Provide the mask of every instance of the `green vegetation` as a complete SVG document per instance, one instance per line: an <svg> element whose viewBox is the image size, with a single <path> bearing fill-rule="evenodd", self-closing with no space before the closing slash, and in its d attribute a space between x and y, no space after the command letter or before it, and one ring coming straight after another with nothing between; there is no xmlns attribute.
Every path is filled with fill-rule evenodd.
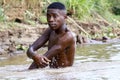
<svg viewBox="0 0 120 80"><path fill-rule="evenodd" d="M116 14L117 12L117 15L120 15L120 1L118 0L51 0L53 2L55 1L59 1L65 4L67 8L68 11L72 11L74 15L73 16L83 20L84 18L88 19L87 18L91 17L91 15L95 12L96 12L103 17L109 20L111 18L112 20L112 16L113 18ZM117 8L115 11L114 8ZM46 1L48 0L44 0Z"/></svg>
<svg viewBox="0 0 120 80"><path fill-rule="evenodd" d="M114 38L118 35L114 33L116 32L113 32L113 28L119 28L120 26L120 1L118 0L52 0L53 2L55 1L59 1L65 4L67 8L68 12L72 12L73 13L72 18L74 18L78 20L83 22L83 21L87 22L94 23L98 24L102 29L102 32L96 32L95 35L92 35L89 37L94 38L105 36L107 36L111 38ZM106 25L101 25L98 20L100 20L104 22L109 24L106 28Z"/></svg>
<svg viewBox="0 0 120 80"><path fill-rule="evenodd" d="M5 21L5 18L4 9L0 7L0 22L3 21Z"/></svg>
<svg viewBox="0 0 120 80"><path fill-rule="evenodd" d="M38 19L37 20L42 23L46 23L46 16L45 18L46 7L52 2L58 1L64 3L69 13L73 14L70 16L71 18L80 22L82 22L95 23L99 25L102 31L101 33L97 33L94 35L93 36L95 37L107 35L110 37L116 37L116 35L112 33L113 29L113 27L116 28L120 28L120 1L118 0L8 0L10 1L5 0L1 0L0 3L0 22L8 21L7 19L8 15L11 16L11 14L7 14L6 13L11 11L13 12L13 14L17 16L14 12L15 12L14 9L12 10L12 8L18 9L16 12L20 11L19 15L23 17L19 19L25 20L23 22L30 24L35 25L35 21L32 20ZM101 26L100 21L104 22L106 24L110 24L108 25L102 25ZM13 20L14 22L14 19Z"/></svg>
<svg viewBox="0 0 120 80"><path fill-rule="evenodd" d="M31 17L39 17L44 11L45 13L46 6L47 6L52 2L59 1L65 4L67 8L68 12L72 12L73 14L72 18L73 17L78 18L80 20L87 20L91 18L94 12L95 13L96 13L100 15L109 21L113 22L112 21L113 18L119 20L120 20L119 16L120 14L120 1L118 0L10 0L6 2L5 1L7 0L1 0L0 2L0 6L3 6L1 7L0 8L0 20L5 20L4 17L5 19L4 9L9 10L7 9L11 9L11 7L20 7L24 9L24 8L26 9L24 13L24 17L27 18L31 19Z"/></svg>

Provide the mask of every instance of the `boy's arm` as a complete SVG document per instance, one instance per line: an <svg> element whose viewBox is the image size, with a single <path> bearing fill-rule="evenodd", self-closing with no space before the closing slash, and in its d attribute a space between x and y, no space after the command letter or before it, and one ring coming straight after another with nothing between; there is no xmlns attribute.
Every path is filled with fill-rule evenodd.
<svg viewBox="0 0 120 80"><path fill-rule="evenodd" d="M55 45L44 54L44 56L48 58L50 61L52 57L61 52L62 52L64 47L60 44L57 44Z"/></svg>
<svg viewBox="0 0 120 80"><path fill-rule="evenodd" d="M73 49L74 50L74 48L75 46L72 46L76 44L74 44L75 42L75 41L72 35L70 34L69 33L66 37L59 40L61 42L59 42L46 52L44 55L45 56L49 59L50 59L54 56L59 53L62 53L65 49L65 48L69 47L73 48ZM73 52L75 52L73 51L71 51Z"/></svg>
<svg viewBox="0 0 120 80"><path fill-rule="evenodd" d="M47 65L49 65L47 64L51 61L44 56L42 56L40 55L35 53L35 51L44 45L48 40L51 32L50 28L49 28L47 29L46 30L42 35L42 36L37 39L28 49L27 52L27 56L30 58L32 58L38 67L45 67Z"/></svg>
<svg viewBox="0 0 120 80"><path fill-rule="evenodd" d="M33 58L35 54L35 51L44 45L48 40L51 32L50 28L46 29L46 30L42 35L42 36L37 39L28 49L27 51L27 55L29 58Z"/></svg>

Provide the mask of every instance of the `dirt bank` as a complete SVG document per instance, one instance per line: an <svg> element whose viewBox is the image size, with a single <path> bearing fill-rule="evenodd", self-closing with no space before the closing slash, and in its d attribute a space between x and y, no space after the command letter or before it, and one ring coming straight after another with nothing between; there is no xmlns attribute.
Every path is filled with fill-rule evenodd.
<svg viewBox="0 0 120 80"><path fill-rule="evenodd" d="M26 51L29 46L30 45L37 39L48 26L49 25L36 23L33 25L32 25L21 23L14 23L10 24L6 23L5 25L5 23L1 23L0 36L0 55L7 53L5 54L17 53L15 52L19 50ZM80 30L79 26L74 25L74 23L70 23L70 21L68 25L69 27L76 35L77 41L79 44L88 43L93 43L97 41L97 43L102 41L106 42L104 41L108 40L107 36L95 39L91 41L91 39L89 39L85 36L81 34L82 30ZM80 27L81 25L83 29L90 35L94 35L99 33L99 35L102 31L99 25L98 25L94 23L79 23ZM118 31L116 32L119 34L117 34L119 37L120 32L117 28Z"/></svg>
<svg viewBox="0 0 120 80"><path fill-rule="evenodd" d="M46 27L47 29L47 25L41 25L43 24L34 26L22 24L15 24L20 26L22 27L11 27L5 28L5 24L4 27L5 29L0 30L0 54L8 53L6 54L12 53L18 50L22 50L25 51L28 47L28 46L34 42L41 34L44 30Z"/></svg>

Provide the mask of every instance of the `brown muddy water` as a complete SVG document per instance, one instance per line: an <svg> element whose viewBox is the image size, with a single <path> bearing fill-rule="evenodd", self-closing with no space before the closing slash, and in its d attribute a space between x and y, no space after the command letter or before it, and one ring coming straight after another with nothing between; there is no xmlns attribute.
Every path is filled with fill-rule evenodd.
<svg viewBox="0 0 120 80"><path fill-rule="evenodd" d="M30 64L32 60L28 58L27 58L26 54L20 54L15 56L9 57L11 56L2 56L1 54L0 63L0 80L120 80L120 40L110 43L100 44L87 44L80 46L79 44L77 47L74 64L72 67L63 68L55 69L50 69L49 67L43 68L45 69L28 70L27 69ZM42 50L43 52L45 51L43 50Z"/></svg>

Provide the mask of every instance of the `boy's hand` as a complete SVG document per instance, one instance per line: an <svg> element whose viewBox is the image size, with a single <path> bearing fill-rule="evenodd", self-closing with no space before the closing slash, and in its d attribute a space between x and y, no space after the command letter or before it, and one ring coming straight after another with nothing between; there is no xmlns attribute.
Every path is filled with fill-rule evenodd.
<svg viewBox="0 0 120 80"><path fill-rule="evenodd" d="M33 57L34 62L38 65L37 66L41 68L47 66L49 64L50 60L46 57L41 55L35 54Z"/></svg>

